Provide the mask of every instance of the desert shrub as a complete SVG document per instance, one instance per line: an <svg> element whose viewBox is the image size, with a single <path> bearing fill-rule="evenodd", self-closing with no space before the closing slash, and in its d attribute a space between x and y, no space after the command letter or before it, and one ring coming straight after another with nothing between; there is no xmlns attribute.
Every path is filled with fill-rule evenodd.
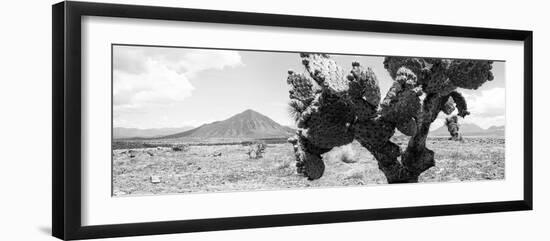
<svg viewBox="0 0 550 241"><path fill-rule="evenodd" d="M157 145L150 143L143 143L143 147L148 148L156 148L157 146Z"/></svg>
<svg viewBox="0 0 550 241"><path fill-rule="evenodd" d="M249 146L253 144L255 142L249 141L242 141L241 144L243 146Z"/></svg>
<svg viewBox="0 0 550 241"><path fill-rule="evenodd" d="M172 151L178 151L176 152L183 151L187 151L189 147L188 145L176 145L171 147Z"/></svg>
<svg viewBox="0 0 550 241"><path fill-rule="evenodd" d="M257 142L248 146L247 154L248 154L250 159L257 159L262 158L266 148L266 144L262 142Z"/></svg>
<svg viewBox="0 0 550 241"><path fill-rule="evenodd" d="M342 146L338 147L337 147L332 150L328 158L330 158L334 160L335 161L340 161L346 163L353 163L357 162L356 158L356 154L354 150L352 149L351 144L350 144Z"/></svg>
<svg viewBox="0 0 550 241"><path fill-rule="evenodd" d="M286 169L291 167L291 163L292 161L288 158L277 158L277 160L276 169L283 170L281 169Z"/></svg>
<svg viewBox="0 0 550 241"><path fill-rule="evenodd" d="M344 179L360 179L360 180L364 179L365 175L364 171L360 169L352 169L344 174Z"/></svg>

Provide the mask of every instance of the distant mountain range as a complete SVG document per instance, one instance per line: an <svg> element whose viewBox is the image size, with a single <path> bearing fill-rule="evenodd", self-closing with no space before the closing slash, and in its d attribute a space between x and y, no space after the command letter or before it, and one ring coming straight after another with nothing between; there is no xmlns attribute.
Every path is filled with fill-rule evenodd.
<svg viewBox="0 0 550 241"><path fill-rule="evenodd" d="M471 123L464 123L459 125L459 133L464 136L505 136L505 126L492 126L486 129L484 129L475 124ZM430 131L429 136L449 136L448 128L444 125L434 130Z"/></svg>
<svg viewBox="0 0 550 241"><path fill-rule="evenodd" d="M281 125L264 115L250 109L235 115L225 120L204 124L195 128L191 127L171 128L142 129L130 128L113 128L113 135L114 139L130 139L134 138L149 139L170 139L189 138L193 139L238 138L254 139L271 138L285 138L295 135L295 129ZM464 136L504 136L505 126L494 126L484 129L473 123L461 123L459 132ZM447 128L444 125L430 132L428 136L449 136Z"/></svg>
<svg viewBox="0 0 550 241"><path fill-rule="evenodd" d="M113 139L139 138L149 138L160 137L189 130L195 128L191 126L185 126L180 128L155 128L147 129L129 128L117 127L113 128Z"/></svg>

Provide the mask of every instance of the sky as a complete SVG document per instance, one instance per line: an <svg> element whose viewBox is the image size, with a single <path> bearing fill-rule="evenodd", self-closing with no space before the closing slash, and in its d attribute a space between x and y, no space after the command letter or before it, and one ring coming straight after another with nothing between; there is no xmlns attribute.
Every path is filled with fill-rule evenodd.
<svg viewBox="0 0 550 241"><path fill-rule="evenodd" d="M113 50L113 126L132 128L176 128L190 126L196 127L206 123L226 119L245 110L250 109L260 112L282 125L295 126L287 109L289 87L286 82L289 68L297 72L305 72L298 53L294 53L200 49L166 47L128 46L114 45ZM504 62L495 62L493 66L494 80L486 83L477 90L460 90L465 96L472 114L462 121L473 122L484 128L494 125L504 125L504 105L505 101L504 76ZM383 57L369 56L330 55L345 69L351 69L352 61L359 61L361 65L371 67L378 78L383 97L393 81L383 66ZM441 126L445 115L441 114L432 127Z"/></svg>

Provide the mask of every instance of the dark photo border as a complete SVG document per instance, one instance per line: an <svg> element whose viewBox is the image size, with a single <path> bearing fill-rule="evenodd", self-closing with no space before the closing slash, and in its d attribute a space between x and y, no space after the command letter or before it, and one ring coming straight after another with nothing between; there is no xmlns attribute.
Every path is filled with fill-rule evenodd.
<svg viewBox="0 0 550 241"><path fill-rule="evenodd" d="M256 13L161 7L81 2L59 2L52 7L52 136L52 235L64 240L192 232L269 227L376 220L495 212L532 210L533 197L532 180L532 125L533 57L532 31L481 28L375 21ZM216 23L336 30L472 38L522 41L524 45L524 161L523 199L496 202L468 203L463 204L339 211L204 219L155 222L141 222L121 224L88 226L82 226L81 185L81 141L83 137L81 133L81 72L81 19L85 16L94 16Z"/></svg>

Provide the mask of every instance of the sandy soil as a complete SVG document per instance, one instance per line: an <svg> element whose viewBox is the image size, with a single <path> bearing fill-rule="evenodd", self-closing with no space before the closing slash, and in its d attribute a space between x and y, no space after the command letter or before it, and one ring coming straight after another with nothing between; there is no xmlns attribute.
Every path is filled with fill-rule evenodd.
<svg viewBox="0 0 550 241"><path fill-rule="evenodd" d="M266 190L294 188L347 186L354 185L373 185L386 183L385 177L378 169L377 162L370 153L357 142L353 142L349 148L336 148L324 155L326 169L323 177L318 180L310 181L297 173L291 144L268 144L263 159L250 159L246 152L249 147L241 145L216 145L188 146L182 151L175 151L168 147L157 147L113 150L113 196L203 192L214 192ZM427 147L435 151L436 165L421 175L419 182L450 182L504 179L504 139L488 137L466 137L464 142L449 141L444 138L428 138ZM393 138L394 142L405 148L406 138ZM341 161L344 157L356 162L348 163ZM219 152L222 156L212 156Z"/></svg>

